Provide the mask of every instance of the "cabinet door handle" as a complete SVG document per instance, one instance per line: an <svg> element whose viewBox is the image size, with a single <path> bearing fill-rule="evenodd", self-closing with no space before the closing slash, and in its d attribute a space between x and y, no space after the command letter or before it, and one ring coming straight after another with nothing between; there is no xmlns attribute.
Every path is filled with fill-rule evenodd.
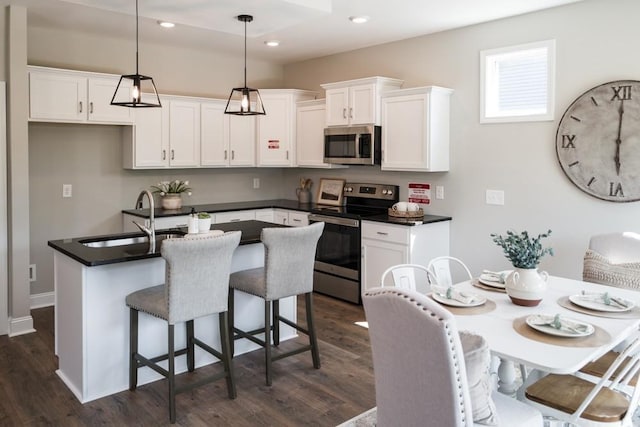
<svg viewBox="0 0 640 427"><path fill-rule="evenodd" d="M343 118L345 119L347 118L346 114L346 110L348 109L344 108L343 109Z"/></svg>
<svg viewBox="0 0 640 427"><path fill-rule="evenodd" d="M166 160L166 150L163 149L162 152L162 160Z"/></svg>
<svg viewBox="0 0 640 427"><path fill-rule="evenodd" d="M175 158L175 156L174 149L171 149L171 160L174 160Z"/></svg>
<svg viewBox="0 0 640 427"><path fill-rule="evenodd" d="M188 227L188 224L184 223L186 224L176 224L175 226L176 228L183 227Z"/></svg>
<svg viewBox="0 0 640 427"><path fill-rule="evenodd" d="M224 160L227 160L227 150L224 150Z"/></svg>
<svg viewBox="0 0 640 427"><path fill-rule="evenodd" d="M382 232L378 231L377 234L379 235L388 236L388 233L386 232Z"/></svg>
<svg viewBox="0 0 640 427"><path fill-rule="evenodd" d="M231 160L234 160L235 158L235 150L232 150L231 153Z"/></svg>
<svg viewBox="0 0 640 427"><path fill-rule="evenodd" d="M236 218L232 219L228 222L238 222L242 219Z"/></svg>
<svg viewBox="0 0 640 427"><path fill-rule="evenodd" d="M289 152L287 149L286 154L286 160L289 160Z"/></svg>
<svg viewBox="0 0 640 427"><path fill-rule="evenodd" d="M349 108L349 118L351 118L352 120L353 116L353 108Z"/></svg>
<svg viewBox="0 0 640 427"><path fill-rule="evenodd" d="M92 114L93 114L93 102L90 102L89 105L89 113Z"/></svg>
<svg viewBox="0 0 640 427"><path fill-rule="evenodd" d="M294 222L301 222L301 220L299 219L293 219Z"/></svg>
<svg viewBox="0 0 640 427"><path fill-rule="evenodd" d="M83 111L83 103L81 100L79 103L79 112L82 113Z"/></svg>

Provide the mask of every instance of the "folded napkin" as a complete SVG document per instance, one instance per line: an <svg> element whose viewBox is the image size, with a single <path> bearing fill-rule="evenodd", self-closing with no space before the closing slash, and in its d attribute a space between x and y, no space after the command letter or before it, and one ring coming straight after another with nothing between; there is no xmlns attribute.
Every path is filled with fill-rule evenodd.
<svg viewBox="0 0 640 427"><path fill-rule="evenodd" d="M431 289L434 293L438 294L440 297L460 302L464 304L470 304L477 300L473 294L467 293L457 290L452 286L444 286L432 284Z"/></svg>
<svg viewBox="0 0 640 427"><path fill-rule="evenodd" d="M557 330L574 334L583 334L589 331L589 325L575 322L561 318L560 314L556 314L555 316L535 315L531 322L533 324L537 326L547 326Z"/></svg>
<svg viewBox="0 0 640 427"><path fill-rule="evenodd" d="M481 275L480 278L487 281L496 282L504 284L506 279L506 278L510 272L508 271L496 272L487 270L483 270Z"/></svg>
<svg viewBox="0 0 640 427"><path fill-rule="evenodd" d="M602 293L596 292L591 292L583 290L581 298L586 300L600 303L614 307L625 308L629 308L629 303L622 298L617 297L606 292Z"/></svg>

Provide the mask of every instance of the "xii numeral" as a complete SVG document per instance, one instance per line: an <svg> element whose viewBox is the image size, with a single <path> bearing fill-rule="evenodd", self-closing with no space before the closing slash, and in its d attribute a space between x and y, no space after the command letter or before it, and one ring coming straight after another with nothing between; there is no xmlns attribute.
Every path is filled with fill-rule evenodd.
<svg viewBox="0 0 640 427"><path fill-rule="evenodd" d="M625 85L623 86L612 86L611 88L613 91L613 95L611 99L611 101L618 100L630 100L631 98L631 92L632 86L630 85Z"/></svg>
<svg viewBox="0 0 640 427"><path fill-rule="evenodd" d="M576 140L576 135L564 135L563 133L562 137L561 148L566 149L574 149L576 148L574 144L575 138Z"/></svg>
<svg viewBox="0 0 640 427"><path fill-rule="evenodd" d="M609 184L609 196L614 197L624 197L624 195L621 183L617 183L611 182Z"/></svg>

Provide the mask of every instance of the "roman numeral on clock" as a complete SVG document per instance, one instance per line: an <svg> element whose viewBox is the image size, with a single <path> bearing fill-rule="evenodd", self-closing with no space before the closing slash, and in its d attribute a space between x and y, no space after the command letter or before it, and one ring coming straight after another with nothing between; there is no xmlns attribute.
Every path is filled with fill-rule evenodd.
<svg viewBox="0 0 640 427"><path fill-rule="evenodd" d="M612 86L611 88L613 91L613 95L611 99L611 101L618 100L630 100L631 98L631 92L632 86L630 85L623 85L621 86Z"/></svg>
<svg viewBox="0 0 640 427"><path fill-rule="evenodd" d="M609 196L616 197L624 197L624 194L621 183L617 183L611 182L609 184Z"/></svg>
<svg viewBox="0 0 640 427"><path fill-rule="evenodd" d="M576 140L576 135L569 135L563 134L562 137L561 147L564 149L574 149L576 148L574 144L575 138Z"/></svg>

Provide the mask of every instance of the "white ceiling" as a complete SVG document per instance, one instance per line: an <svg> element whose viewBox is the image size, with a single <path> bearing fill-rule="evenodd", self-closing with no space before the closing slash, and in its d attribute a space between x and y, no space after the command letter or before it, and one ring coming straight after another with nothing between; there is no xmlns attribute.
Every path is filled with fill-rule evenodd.
<svg viewBox="0 0 640 427"><path fill-rule="evenodd" d="M206 48L242 53L244 25L235 18L238 14L251 14L255 20L247 25L249 57L285 63L323 56L521 14L583 0L139 0L140 42L148 41ZM133 39L135 35L135 0L5 0L5 3L22 4L28 8L28 24L38 27L72 27L81 31ZM358 25L351 23L347 18L354 15L365 15L370 17L369 23ZM159 19L177 23L174 29L163 29L156 24ZM277 38L281 43L277 48L266 47L264 41Z"/></svg>

